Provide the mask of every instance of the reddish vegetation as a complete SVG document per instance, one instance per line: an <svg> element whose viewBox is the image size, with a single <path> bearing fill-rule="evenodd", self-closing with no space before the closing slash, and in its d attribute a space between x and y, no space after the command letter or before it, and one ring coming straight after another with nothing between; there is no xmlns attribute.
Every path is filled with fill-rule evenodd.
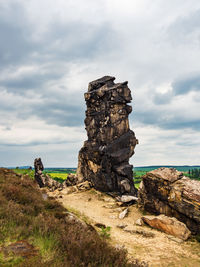
<svg viewBox="0 0 200 267"><path fill-rule="evenodd" d="M126 251L113 248L106 241L99 237L96 231L90 225L86 228L81 224L68 221L66 215L66 210L57 202L51 198L44 200L40 191L34 181L28 177L24 177L13 172L13 171L1 168L0 171L0 246L2 251L11 244L24 239L38 251L37 256L27 257L22 258L15 266L69 266L140 266L136 263L127 263ZM0 256L0 264L7 264L6 254L2 259ZM43 246L38 246L36 241L39 239ZM13 263L16 256L12 255Z"/></svg>

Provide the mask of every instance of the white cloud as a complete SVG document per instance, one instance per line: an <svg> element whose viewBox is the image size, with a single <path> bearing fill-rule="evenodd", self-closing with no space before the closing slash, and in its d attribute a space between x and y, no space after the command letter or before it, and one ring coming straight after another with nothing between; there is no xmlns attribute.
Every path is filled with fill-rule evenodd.
<svg viewBox="0 0 200 267"><path fill-rule="evenodd" d="M83 139L86 138L85 134L82 130L82 128L76 127L62 127L55 125L48 125L43 121L39 121L36 117L31 117L27 120L19 120L13 123L11 127L7 127L3 126L0 127L0 145L6 144L13 145L22 145L30 146L44 144L55 144L73 142L79 142Z"/></svg>

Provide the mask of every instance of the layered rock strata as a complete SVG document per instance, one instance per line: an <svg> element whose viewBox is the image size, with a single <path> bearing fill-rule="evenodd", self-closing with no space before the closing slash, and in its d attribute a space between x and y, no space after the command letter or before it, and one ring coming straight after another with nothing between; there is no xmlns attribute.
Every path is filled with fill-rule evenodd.
<svg viewBox="0 0 200 267"><path fill-rule="evenodd" d="M133 131L130 130L129 126L128 115L132 112L132 107L127 103L130 103L132 99L130 90L127 85L128 82L118 83L114 83L115 77L106 76L102 78L89 83L88 92L84 94L87 107L86 114L85 123L88 139L84 144L79 153L79 160L77 174L78 180L81 181L88 180L97 190L109 192L116 192L123 194L136 195L136 190L133 181L133 174L132 170L133 166L129 164L129 159L134 153L134 149L137 143L137 140Z"/></svg>
<svg viewBox="0 0 200 267"><path fill-rule="evenodd" d="M184 176L183 177L183 173L171 168L161 168L149 172L143 176L138 195L139 198L138 201L140 207L150 212L157 214L164 214L168 216L175 217L182 222L185 223L192 233L195 234L200 233L200 181L192 180Z"/></svg>

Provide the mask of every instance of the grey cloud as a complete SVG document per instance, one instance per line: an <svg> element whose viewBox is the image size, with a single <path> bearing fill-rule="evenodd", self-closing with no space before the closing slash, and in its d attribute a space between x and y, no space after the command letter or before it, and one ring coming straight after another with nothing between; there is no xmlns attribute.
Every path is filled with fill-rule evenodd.
<svg viewBox="0 0 200 267"><path fill-rule="evenodd" d="M35 98L29 99L29 96L25 94L22 94L15 99L15 94L11 94L7 100L1 99L0 111L1 117L6 115L7 119L4 123L6 127L10 127L11 120L24 119L25 120L34 116L45 121L49 124L53 124L61 126L79 126L84 124L84 102L83 97L78 93L72 93L70 94L66 93L61 95L59 91L51 94L48 90L44 90L44 92L41 92L41 98L37 99L37 94Z"/></svg>
<svg viewBox="0 0 200 267"><path fill-rule="evenodd" d="M106 50L112 50L112 45L110 41L112 38L116 37L110 23L106 22L98 26L96 26L86 23L75 22L67 23L62 23L58 21L54 21L50 26L48 32L44 35L43 40L43 45L45 45L45 50L51 57L55 57L61 61L66 60L72 60L76 58L83 59L89 59L95 56L95 55L105 53Z"/></svg>
<svg viewBox="0 0 200 267"><path fill-rule="evenodd" d="M138 111L136 110L134 114L135 118L135 120L144 125L153 125L158 126L163 129L172 129L170 130L179 129L186 129L188 128L199 131L200 129L200 119L196 119L190 118L181 117L180 114L177 114L172 111L168 110L158 110L152 107L152 109L150 110Z"/></svg>
<svg viewBox="0 0 200 267"><path fill-rule="evenodd" d="M189 76L179 79L175 80L172 84L172 89L174 90L164 93L158 93L156 92L153 96L153 100L154 104L159 105L161 105L170 104L170 103L176 96L181 95L185 95L190 92L193 91L200 92L200 74L196 75L191 75L189 78ZM199 96L197 96L194 100L198 102L199 100Z"/></svg>
<svg viewBox="0 0 200 267"><path fill-rule="evenodd" d="M55 124L63 126L74 126L83 125L84 113L83 95L77 94L68 94L60 95L59 90L55 90L53 94L48 87L50 83L59 84L60 87L65 86L60 83L61 78L66 78L70 69L69 65L78 59L79 61L84 60L88 61L93 57L102 53L108 52L112 49L112 45L110 41L115 34L110 24L106 22L97 26L92 25L86 22L82 23L77 21L65 23L61 23L58 19L54 18L46 31L38 40L32 38L40 23L31 26L25 14L24 7L18 3L8 5L7 10L3 10L8 13L0 18L0 30L1 34L0 47L0 66L5 70L10 70L10 67L17 70L19 66L35 65L38 70L29 71L16 76L5 76L0 82L1 89L11 93L13 98L17 95L21 95L21 100L16 105L9 108L9 103L0 107L5 111L15 114L15 119L20 118L26 119L31 116L34 115L50 124ZM26 103L26 94L29 90L39 98L34 101ZM16 16L19 20L14 23ZM20 21L20 13L23 18ZM5 13L1 10L2 15Z"/></svg>
<svg viewBox="0 0 200 267"><path fill-rule="evenodd" d="M199 146L199 142L197 142L199 141L195 142L191 140L191 141L186 140L188 141L184 141L180 142L181 141L176 142L176 146L177 145L181 147L195 147Z"/></svg>
<svg viewBox="0 0 200 267"><path fill-rule="evenodd" d="M169 104L171 101L173 97L173 93L170 91L171 92L163 93L155 93L153 99L154 103L157 105L162 105Z"/></svg>
<svg viewBox="0 0 200 267"><path fill-rule="evenodd" d="M185 44L183 43L186 42L190 41L191 44L195 44L193 43L196 42L196 45L200 46L200 39L199 35L200 31L200 9L198 9L184 16L180 16L169 26L168 30L168 34L170 38L173 43L179 43L179 45Z"/></svg>
<svg viewBox="0 0 200 267"><path fill-rule="evenodd" d="M37 72L39 73L29 73L28 75L26 74L22 76L14 78L8 78L4 80L0 81L0 86L4 87L8 90L6 91L11 91L14 93L20 94L24 92L26 90L32 89L36 89L36 91L41 90L41 87L43 87L45 83L49 81L56 80L62 77L63 73L58 73L51 71L53 70L48 70L48 72L46 73Z"/></svg>
<svg viewBox="0 0 200 267"><path fill-rule="evenodd" d="M200 119L192 120L194 119L184 119L183 117L182 121L178 116L177 118L175 114L174 117L170 120L165 122L164 120L160 125L162 127L166 129L184 129L182 130L189 128L198 131L200 130Z"/></svg>
<svg viewBox="0 0 200 267"><path fill-rule="evenodd" d="M65 103L61 103L59 100L56 102L49 101L41 105L36 104L32 110L37 117L44 120L49 124L55 124L61 126L78 126L83 125L84 121L84 108L81 104L80 106L72 103L73 102L66 101ZM73 100L76 101L76 99Z"/></svg>
<svg viewBox="0 0 200 267"><path fill-rule="evenodd" d="M54 18L48 28L46 32L42 33L38 39L34 39L34 33L38 31L39 23L32 26L27 17L26 18L24 7L18 3L8 5L10 6L6 11L2 6L1 15L4 11L8 14L0 17L0 31L1 35L0 46L0 63L3 68L10 64L17 64L32 62L45 62L51 60L62 62L70 61L78 59L88 59L99 53L100 54L113 48L110 40L115 34L109 22L106 22L98 26L95 26L89 23L77 21L65 22L60 22L59 19ZM19 19L21 14L23 19Z"/></svg>
<svg viewBox="0 0 200 267"><path fill-rule="evenodd" d="M0 42L0 65L3 69L10 64L13 65L17 64L21 64L22 62L27 61L27 57L29 57L30 53L34 52L37 48L35 43L31 40L31 33L32 29L30 25L24 15L24 11L22 5L16 3L12 3L7 10L0 5L1 9L0 14L0 31L1 35Z"/></svg>
<svg viewBox="0 0 200 267"><path fill-rule="evenodd" d="M53 144L66 144L66 140L61 141L57 140L53 140L49 141L34 141L21 144L17 143L0 143L0 146L13 147L24 147L44 145Z"/></svg>
<svg viewBox="0 0 200 267"><path fill-rule="evenodd" d="M200 91L200 73L199 75L188 77L181 79L180 79L176 81L172 84L173 90L176 96L177 95L181 95L186 94L191 91Z"/></svg>

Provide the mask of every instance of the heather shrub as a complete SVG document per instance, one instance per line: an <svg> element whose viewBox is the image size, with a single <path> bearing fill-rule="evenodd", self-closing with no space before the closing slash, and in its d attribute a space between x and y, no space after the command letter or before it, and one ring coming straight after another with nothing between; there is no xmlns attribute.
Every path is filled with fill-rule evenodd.
<svg viewBox="0 0 200 267"><path fill-rule="evenodd" d="M3 248L16 241L26 240L30 244L38 251L36 256L20 258L19 256L11 255L3 255L0 251L0 266L25 266L29 267L34 266L57 266L61 267L68 266L113 266L117 267L128 266L141 266L137 263L127 263L126 250L121 250L114 248L108 244L105 238L101 238L94 228L89 226L85 229L82 224L69 221L66 218L66 210L57 202L54 199L48 198L44 200L41 193L33 179L19 175L10 170L0 168L0 248Z"/></svg>

